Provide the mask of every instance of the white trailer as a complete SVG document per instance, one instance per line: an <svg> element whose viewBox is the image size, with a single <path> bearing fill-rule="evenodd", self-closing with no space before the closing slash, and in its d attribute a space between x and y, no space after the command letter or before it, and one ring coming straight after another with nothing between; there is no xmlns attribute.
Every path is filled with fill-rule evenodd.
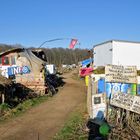
<svg viewBox="0 0 140 140"><path fill-rule="evenodd" d="M104 66L108 64L119 65L134 65L138 67L136 68L140 70L140 42L125 41L117 40L112 40L99 44L95 45L93 49L94 61L94 67L96 68L100 66Z"/></svg>

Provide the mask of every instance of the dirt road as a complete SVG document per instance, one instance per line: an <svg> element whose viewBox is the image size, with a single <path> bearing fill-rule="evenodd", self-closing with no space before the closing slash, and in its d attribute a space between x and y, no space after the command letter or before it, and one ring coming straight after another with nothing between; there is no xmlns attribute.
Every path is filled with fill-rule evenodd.
<svg viewBox="0 0 140 140"><path fill-rule="evenodd" d="M85 92L85 88L83 83L78 81L71 78L72 77L72 73L76 72L74 71L72 72L64 75L64 80L66 83L62 89L53 97L49 100L43 103L38 106L31 109L21 116L11 120L3 124L0 124L0 140L51 140L54 135L61 129L65 122L68 118L71 112L74 111L77 106L82 103L86 100L85 97L86 93Z"/></svg>

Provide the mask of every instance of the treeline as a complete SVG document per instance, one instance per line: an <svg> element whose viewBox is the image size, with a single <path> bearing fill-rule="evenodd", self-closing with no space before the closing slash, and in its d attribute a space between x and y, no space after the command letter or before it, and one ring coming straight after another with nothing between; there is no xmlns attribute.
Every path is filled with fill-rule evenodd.
<svg viewBox="0 0 140 140"><path fill-rule="evenodd" d="M92 55L92 51L90 51L87 49L82 49L78 48L74 49L62 48L41 48L45 53L46 57L48 61L48 63L58 65L56 66L61 66L63 64L78 64L78 62L88 58ZM23 48L23 46L19 44L12 45L0 44L0 52L6 51L6 50L14 48ZM36 49L33 47L29 48L32 49Z"/></svg>
<svg viewBox="0 0 140 140"><path fill-rule="evenodd" d="M90 57L91 53L88 49L83 49L75 48L77 49L59 48L55 48L47 49L43 48L44 51L46 55L46 57L48 61L48 63L58 65L56 66L61 66L61 64L78 64L79 61L81 61Z"/></svg>
<svg viewBox="0 0 140 140"><path fill-rule="evenodd" d="M14 48L23 48L23 46L19 44L11 45L4 44L0 44L0 52L6 51L6 50Z"/></svg>
<svg viewBox="0 0 140 140"><path fill-rule="evenodd" d="M0 44L0 52L7 51L5 50L11 49L14 47L10 45Z"/></svg>

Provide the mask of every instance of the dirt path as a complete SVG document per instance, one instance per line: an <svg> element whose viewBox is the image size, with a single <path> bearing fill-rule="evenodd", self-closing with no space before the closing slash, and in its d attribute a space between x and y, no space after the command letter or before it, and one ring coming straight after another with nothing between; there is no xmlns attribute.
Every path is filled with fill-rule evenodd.
<svg viewBox="0 0 140 140"><path fill-rule="evenodd" d="M71 78L74 71L72 72L64 75L66 84L65 83L64 88L59 91L57 95L56 95L51 99L30 110L21 116L11 120L10 121L3 124L0 124L0 140L50 140L61 128L62 127L72 111L74 111L74 110L77 106L85 101L85 94L86 96L84 84L78 81Z"/></svg>

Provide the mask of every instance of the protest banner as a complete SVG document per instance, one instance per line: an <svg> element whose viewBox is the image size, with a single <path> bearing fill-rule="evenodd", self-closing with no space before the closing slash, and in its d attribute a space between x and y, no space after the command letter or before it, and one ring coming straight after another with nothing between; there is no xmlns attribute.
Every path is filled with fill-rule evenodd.
<svg viewBox="0 0 140 140"><path fill-rule="evenodd" d="M107 65L105 68L105 78L106 82L113 82L118 83L116 82L123 83L137 83L137 71L136 66L129 66L113 65Z"/></svg>

